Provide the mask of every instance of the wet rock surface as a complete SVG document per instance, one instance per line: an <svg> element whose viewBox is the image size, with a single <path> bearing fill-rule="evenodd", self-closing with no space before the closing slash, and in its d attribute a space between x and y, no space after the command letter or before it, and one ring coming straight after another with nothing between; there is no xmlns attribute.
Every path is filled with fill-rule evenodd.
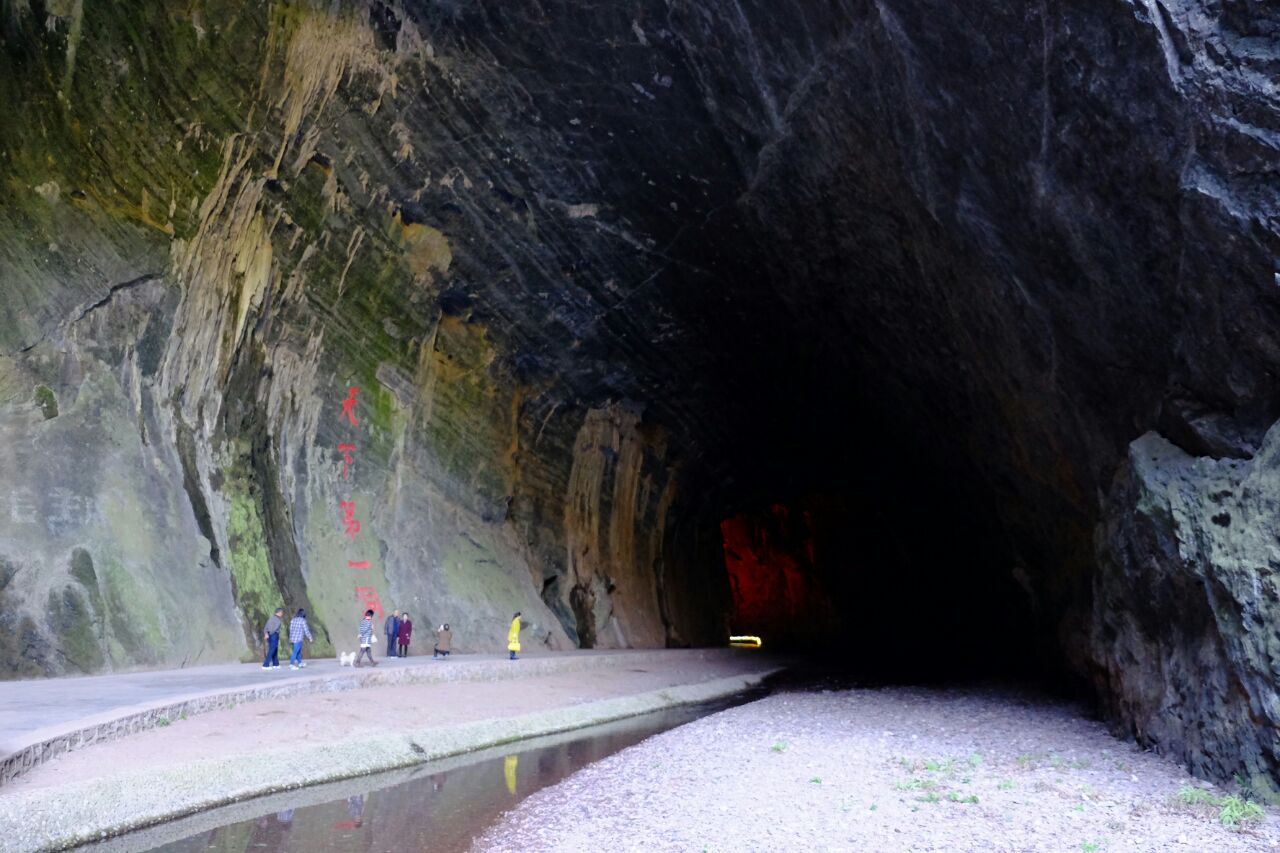
<svg viewBox="0 0 1280 853"><path fill-rule="evenodd" d="M844 495L851 554L834 608L867 637L895 637L906 610L927 627L962 603L971 630L1064 664L1093 682L1118 720L1207 773L1274 773L1270 592L1277 568L1264 547L1272 485L1262 437L1280 413L1277 265L1280 19L1265 2L1057 3L1007 11L976 3L645 2L591 9L567 2L90 4L32 1L6 4L0 24L0 97L20 106L0 127L0 482L0 670L11 676L192 663L257 653L257 627L279 600L308 608L325 647L348 642L359 585L428 625L450 620L462 646L500 647L511 611L524 610L533 647L669 645L722 641L732 610L718 524L736 513L818 494ZM1143 491L1187 469L1248 461L1259 495L1249 515L1175 522L1188 544L1160 542ZM1125 448L1152 429L1202 463L1171 454L1135 473ZM355 502L361 538L347 536L339 501ZM340 408L358 386L358 427ZM349 471L337 448L358 445Z"/></svg>

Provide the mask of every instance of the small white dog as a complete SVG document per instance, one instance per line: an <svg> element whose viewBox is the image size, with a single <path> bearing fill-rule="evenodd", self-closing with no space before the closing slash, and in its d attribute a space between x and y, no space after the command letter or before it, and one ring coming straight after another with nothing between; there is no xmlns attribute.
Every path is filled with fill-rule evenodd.
<svg viewBox="0 0 1280 853"><path fill-rule="evenodd" d="M356 652L346 652L344 653L340 653L339 658L340 666L354 666L354 662L356 657Z"/></svg>

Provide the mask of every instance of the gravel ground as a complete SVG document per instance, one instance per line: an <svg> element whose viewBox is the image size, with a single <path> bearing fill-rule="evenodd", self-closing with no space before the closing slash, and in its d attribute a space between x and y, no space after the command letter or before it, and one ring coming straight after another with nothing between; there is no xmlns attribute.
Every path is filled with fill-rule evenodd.
<svg viewBox="0 0 1280 853"><path fill-rule="evenodd" d="M952 691L896 688L780 694L666 732L595 764L523 801L476 841L475 851L679 850L684 851L1138 851L1260 851L1280 846L1280 820L1274 810L1234 829L1221 825L1217 806L1183 804L1178 792L1191 785L1218 797L1226 793L1195 780L1175 764L1110 736L1102 724L1086 719L1077 708L1020 693L990 690Z"/></svg>

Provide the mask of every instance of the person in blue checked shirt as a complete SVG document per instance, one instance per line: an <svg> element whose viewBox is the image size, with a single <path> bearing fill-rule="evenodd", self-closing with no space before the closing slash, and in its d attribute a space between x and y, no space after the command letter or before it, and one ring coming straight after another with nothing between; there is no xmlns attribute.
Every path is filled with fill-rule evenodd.
<svg viewBox="0 0 1280 853"><path fill-rule="evenodd" d="M304 637L308 641L313 641L313 637L310 631L305 615L305 610L300 608L290 623L289 630L289 638L292 645L292 655L290 659L290 669L304 668L306 664L302 660L302 653Z"/></svg>

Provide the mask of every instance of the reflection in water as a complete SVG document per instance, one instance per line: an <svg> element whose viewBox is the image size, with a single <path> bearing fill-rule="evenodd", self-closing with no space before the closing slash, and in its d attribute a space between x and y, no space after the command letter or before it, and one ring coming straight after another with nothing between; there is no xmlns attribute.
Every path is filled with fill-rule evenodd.
<svg viewBox="0 0 1280 853"><path fill-rule="evenodd" d="M734 704L742 699L671 710L584 731L581 737L435 772L430 763L420 767L420 775L405 782L326 803L299 807L224 826L153 849L167 853L282 853L403 853L407 851L462 851L470 848L472 840L506 811L541 788L556 783L582 767L663 731Z"/></svg>
<svg viewBox="0 0 1280 853"><path fill-rule="evenodd" d="M350 819L343 821L334 824L334 828L341 830L358 828L362 826L363 821L364 795L355 795L347 798L347 809Z"/></svg>
<svg viewBox="0 0 1280 853"><path fill-rule="evenodd" d="M515 795L517 788L518 754L513 754L505 757L504 762L504 775L507 787L510 794Z"/></svg>
<svg viewBox="0 0 1280 853"><path fill-rule="evenodd" d="M256 822L248 844L249 849L270 849L283 850L288 849L288 843L292 822L292 811L259 818ZM288 820L284 819L284 815L288 815Z"/></svg>

